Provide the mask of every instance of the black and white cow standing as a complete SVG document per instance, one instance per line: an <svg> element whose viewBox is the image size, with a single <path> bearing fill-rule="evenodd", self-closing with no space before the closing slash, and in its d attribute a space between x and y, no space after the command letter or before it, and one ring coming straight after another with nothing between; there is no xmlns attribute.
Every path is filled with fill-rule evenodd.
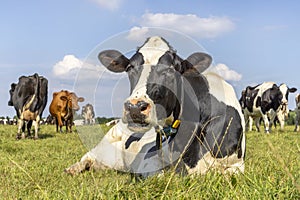
<svg viewBox="0 0 300 200"><path fill-rule="evenodd" d="M296 106L295 111L296 115L295 120L295 127L294 131L296 132L299 131L300 115L300 94L297 94L295 98Z"/></svg>
<svg viewBox="0 0 300 200"><path fill-rule="evenodd" d="M28 135L30 135L30 130L33 123L35 130L35 139L39 138L38 137L38 130L39 122L42 117L42 114L47 103L48 93L48 81L46 78L35 73L34 75L28 76L23 76L19 77L19 83L11 83L11 88L9 91L10 95L10 99L7 104L15 108L18 119L18 131L17 138L25 138L25 126L27 126ZM22 129L22 135L20 134Z"/></svg>
<svg viewBox="0 0 300 200"><path fill-rule="evenodd" d="M95 118L94 120L95 115L93 106L92 105L88 103L87 105L86 103L86 105L82 107L82 112L81 114L84 119L84 124L89 125L91 125L95 123Z"/></svg>
<svg viewBox="0 0 300 200"><path fill-rule="evenodd" d="M273 123L276 116L277 116L282 131L284 129L284 125L285 119L288 115L289 111L288 106L288 97L289 93L297 92L297 88L289 88L286 84L282 84L278 86L273 82L265 82L253 87L249 86L243 91L240 99L240 103L242 107L246 123L247 125L248 123L251 131L252 125L252 119L255 119L255 123L258 131L259 131L259 121L262 117L264 124L266 134L270 132L270 128Z"/></svg>
<svg viewBox="0 0 300 200"><path fill-rule="evenodd" d="M123 119L110 129L101 142L93 149L83 156L80 162L76 163L65 170L67 173L74 174L92 168L97 168L101 169L106 167L148 176L159 172L166 167L176 163L181 169L189 174L204 174L210 169L214 168L226 173L236 173L244 171L245 144L244 120L240 106L232 87L216 74L204 71L210 66L212 58L204 53L194 53L186 59L180 58L166 40L157 36L148 38L145 42L129 60L123 54L115 50L109 50L101 52L98 57L102 64L112 72L127 72L130 83L130 95L124 103ZM181 121L179 128L174 131L170 128L179 120ZM159 136L163 129L169 136Z"/></svg>

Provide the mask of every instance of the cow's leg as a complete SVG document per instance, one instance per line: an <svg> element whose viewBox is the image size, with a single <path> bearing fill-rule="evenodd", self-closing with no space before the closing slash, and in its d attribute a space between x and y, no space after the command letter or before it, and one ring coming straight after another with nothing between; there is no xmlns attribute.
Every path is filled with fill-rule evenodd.
<svg viewBox="0 0 300 200"><path fill-rule="evenodd" d="M56 128L56 132L58 132L58 120L56 116L55 118L55 122Z"/></svg>
<svg viewBox="0 0 300 200"><path fill-rule="evenodd" d="M27 134L28 132L27 136L30 137L31 135L31 127L33 122L34 121L30 120L26 122L25 123L25 124L27 128Z"/></svg>
<svg viewBox="0 0 300 200"><path fill-rule="evenodd" d="M61 115L62 114L58 113L56 118L57 120L56 119L57 124L56 122L57 126L57 133L58 131L58 125L60 127L60 131L62 134L62 128L63 124L62 120Z"/></svg>
<svg viewBox="0 0 300 200"><path fill-rule="evenodd" d="M249 131L252 131L253 127L252 129L253 123L253 117L249 116Z"/></svg>
<svg viewBox="0 0 300 200"><path fill-rule="evenodd" d="M280 124L280 130L283 131L284 131L285 116L284 115L281 111L277 113L277 117Z"/></svg>
<svg viewBox="0 0 300 200"><path fill-rule="evenodd" d="M257 132L260 132L260 117L259 117L255 119L255 124Z"/></svg>
<svg viewBox="0 0 300 200"><path fill-rule="evenodd" d="M40 116L37 116L34 126L35 126L35 134L34 139L38 139L38 130L39 126Z"/></svg>
<svg viewBox="0 0 300 200"><path fill-rule="evenodd" d="M244 116L245 121L246 125L245 123L246 132L248 132L250 128L250 119L251 117L245 113Z"/></svg>
<svg viewBox="0 0 300 200"><path fill-rule="evenodd" d="M262 115L263 121L264 121L265 133L269 134L270 132L269 130L270 126L269 128L270 124L268 118L268 116L266 115Z"/></svg>
<svg viewBox="0 0 300 200"><path fill-rule="evenodd" d="M67 174L74 175L76 175L85 171L94 170L108 169L109 167L106 166L98 162L97 161L95 157L96 156L94 156L88 152L82 157L80 161L72 165L64 170Z"/></svg>
<svg viewBox="0 0 300 200"><path fill-rule="evenodd" d="M25 137L25 127L24 120L23 119L19 119L18 122L18 130L17 134L16 139L22 139L20 138L24 139ZM21 132L22 130L22 134L21 136Z"/></svg>
<svg viewBox="0 0 300 200"><path fill-rule="evenodd" d="M300 116L299 116L298 112L296 112L295 123L295 129L294 130L295 132L299 131L299 120Z"/></svg>
<svg viewBox="0 0 300 200"><path fill-rule="evenodd" d="M69 132L72 133L72 128L73 118L70 118L68 121L68 126L67 124Z"/></svg>

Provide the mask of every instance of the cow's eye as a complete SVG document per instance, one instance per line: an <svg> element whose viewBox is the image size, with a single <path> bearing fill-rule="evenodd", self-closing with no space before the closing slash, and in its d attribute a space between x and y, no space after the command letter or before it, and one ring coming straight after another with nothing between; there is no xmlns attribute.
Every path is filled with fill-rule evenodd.
<svg viewBox="0 0 300 200"><path fill-rule="evenodd" d="M127 72L133 68L133 65L129 65L127 66L125 71Z"/></svg>

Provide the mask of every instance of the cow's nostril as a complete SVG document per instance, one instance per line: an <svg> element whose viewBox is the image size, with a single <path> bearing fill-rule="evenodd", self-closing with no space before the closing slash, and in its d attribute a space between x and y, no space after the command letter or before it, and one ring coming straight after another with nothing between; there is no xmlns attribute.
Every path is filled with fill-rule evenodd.
<svg viewBox="0 0 300 200"><path fill-rule="evenodd" d="M124 107L126 111L130 111L130 110L133 105L134 104L132 104L129 102L125 102L124 105Z"/></svg>
<svg viewBox="0 0 300 200"><path fill-rule="evenodd" d="M138 101L138 105L141 111L141 112L147 110L149 104L144 101L140 101L139 103Z"/></svg>

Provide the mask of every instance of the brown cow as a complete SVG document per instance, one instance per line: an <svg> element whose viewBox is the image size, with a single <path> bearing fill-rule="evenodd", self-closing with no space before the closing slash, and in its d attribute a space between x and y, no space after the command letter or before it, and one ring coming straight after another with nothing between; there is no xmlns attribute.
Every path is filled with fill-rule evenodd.
<svg viewBox="0 0 300 200"><path fill-rule="evenodd" d="M66 132L72 132L73 117L73 113L74 111L78 111L80 108L78 104L78 102L83 102L85 98L81 97L77 97L75 93L64 90L59 91L61 92L54 92L52 101L50 105L49 110L52 116L55 117L56 121L56 130L58 133L58 125L60 128L60 132L62 132L62 127L64 122L65 122L66 128Z"/></svg>

